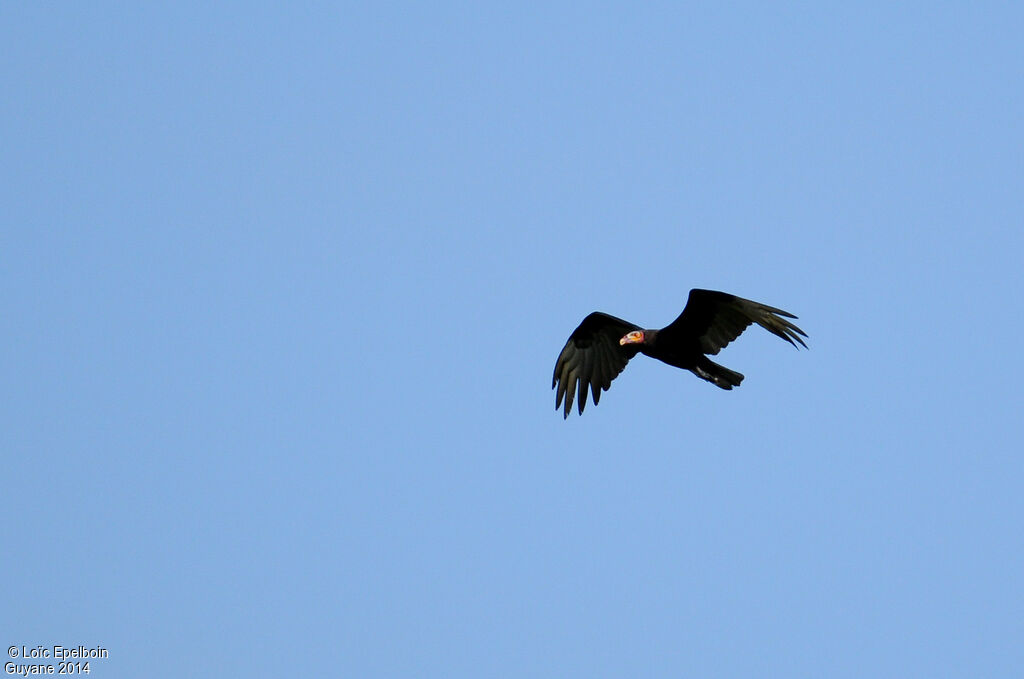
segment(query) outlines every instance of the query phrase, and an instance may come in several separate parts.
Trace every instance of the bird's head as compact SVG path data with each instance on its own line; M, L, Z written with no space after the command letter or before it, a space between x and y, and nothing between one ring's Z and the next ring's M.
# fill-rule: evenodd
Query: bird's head
M641 330L635 330L637 331L632 331L623 336L619 341L620 346L630 344L643 344L645 340L645 333Z

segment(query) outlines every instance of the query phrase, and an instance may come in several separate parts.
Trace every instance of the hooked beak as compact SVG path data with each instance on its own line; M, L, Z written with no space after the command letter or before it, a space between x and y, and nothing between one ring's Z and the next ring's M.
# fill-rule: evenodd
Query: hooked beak
M643 333L639 331L633 331L620 338L619 343L621 347L628 344L639 343L643 342Z

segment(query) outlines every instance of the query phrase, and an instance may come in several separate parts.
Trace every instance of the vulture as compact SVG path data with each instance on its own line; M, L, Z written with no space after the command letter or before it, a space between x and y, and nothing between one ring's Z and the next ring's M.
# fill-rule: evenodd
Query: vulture
M753 323L794 345L807 346L801 337L807 337L806 333L786 319L798 317L779 309L719 291L692 289L681 315L662 329L644 329L632 323L601 312L594 312L587 316L569 337L556 362L551 388L556 389L556 412L564 404L564 420L568 416L577 395L578 411L582 416L589 388L596 407L602 390L606 391L632 358L639 352L675 367L692 371L697 376L725 390L739 385L745 376L709 360L706 355L716 355Z

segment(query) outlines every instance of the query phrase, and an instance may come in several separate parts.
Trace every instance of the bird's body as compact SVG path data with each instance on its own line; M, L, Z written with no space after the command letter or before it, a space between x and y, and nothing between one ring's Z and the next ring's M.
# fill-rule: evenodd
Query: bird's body
M694 289L690 293L686 307L677 319L660 330L643 329L627 321L599 312L589 314L570 336L556 363L552 385L556 390L556 411L565 401L564 414L566 419L577 394L579 414L584 410L588 389L596 406L602 390L608 390L611 382L638 352L675 367L688 370L723 389L729 390L741 383L743 375L710 361L706 356L716 354L744 331L750 324L755 323L792 344L807 347L802 339L806 334L785 318L797 318L779 309L717 291Z

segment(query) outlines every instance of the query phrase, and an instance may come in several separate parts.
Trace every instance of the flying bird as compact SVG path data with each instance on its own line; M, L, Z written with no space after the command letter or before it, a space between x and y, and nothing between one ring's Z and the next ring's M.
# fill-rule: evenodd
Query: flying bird
M574 399L578 393L578 413L582 415L590 389L596 407L602 390L606 391L632 358L639 352L673 366L687 370L723 389L730 390L742 382L744 375L710 361L706 355L716 355L754 322L796 347L797 343L806 348L803 331L786 318L798 318L783 310L718 291L693 289L681 314L670 324L659 330L642 328L632 323L601 312L589 314L569 337L557 360L551 388L556 389L556 412L564 404L564 418L568 418Z

